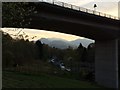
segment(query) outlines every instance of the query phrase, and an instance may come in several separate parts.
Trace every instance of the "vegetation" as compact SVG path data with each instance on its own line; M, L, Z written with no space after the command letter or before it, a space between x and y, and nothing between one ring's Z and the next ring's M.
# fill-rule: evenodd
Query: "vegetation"
M2 32L3 35L2 36L3 50L3 62L2 60L3 66L3 71L13 71L30 74L32 73L33 74L41 75L41 73L43 73L47 75L50 75L64 78L68 78L74 80L86 80L93 81L94 79L94 75L87 69L90 67L86 68L85 66L85 68L81 66L81 63L85 62L86 63L94 63L94 60L90 59L89 61L88 58L91 58L91 52L94 52L93 47L89 46L89 48L88 49L84 47L80 44L80 45L77 49L73 49L70 47L66 49L63 50L55 48L50 47L47 45L43 44L39 41L35 42L32 42L28 40L24 40L24 38L21 38L21 36L15 39L11 38L11 37L9 34L5 33ZM55 66L48 62L53 56L55 56L64 62L66 67L71 68L71 70L70 72L62 70L59 67ZM84 54L87 57L83 57ZM4 79L4 74L3 77ZM92 57L93 59L93 56Z
M30 17L31 14L34 13L35 13L35 7L31 5L29 4L31 3L25 2L13 2L15 3L8 2L4 2L2 5L2 13L3 11L2 15L3 27L28 27L26 26L30 25L30 23L32 19ZM30 18L25 18L28 17Z
M6 67L11 67L15 64L21 64L21 65L26 62L29 62L31 60L40 58L38 56L38 52L39 52L38 48L33 42L29 42L27 39L26 41L23 39L13 39L7 34L3 34L2 37L2 44L3 48L2 46L3 54L2 52L3 56L3 68Z
M58 77L44 74L37 75L33 74L29 74L16 72L4 71L3 74L3 89L6 88L101 88L101 86L99 86L94 83L93 83L82 81L75 80L63 78Z

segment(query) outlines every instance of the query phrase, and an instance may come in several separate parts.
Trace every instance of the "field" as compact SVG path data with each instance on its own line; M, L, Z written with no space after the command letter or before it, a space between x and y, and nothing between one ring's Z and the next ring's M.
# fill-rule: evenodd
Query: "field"
M38 75L32 74L23 73L17 72L7 71L3 71L3 73L2 84L3 88L101 88L101 87L93 83L82 81L70 79L57 77L55 76L43 74Z

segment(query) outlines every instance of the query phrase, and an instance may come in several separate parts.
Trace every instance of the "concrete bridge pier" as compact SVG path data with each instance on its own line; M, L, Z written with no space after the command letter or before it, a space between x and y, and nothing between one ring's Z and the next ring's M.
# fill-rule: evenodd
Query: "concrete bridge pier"
M109 88L118 88L118 39L114 39L116 40L108 40L100 41L96 41L96 48L95 55L96 53L95 58L95 81L100 85L102 85Z

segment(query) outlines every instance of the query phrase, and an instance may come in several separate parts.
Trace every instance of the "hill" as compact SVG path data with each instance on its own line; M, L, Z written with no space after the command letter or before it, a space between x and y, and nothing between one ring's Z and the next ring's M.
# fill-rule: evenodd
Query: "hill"
M68 41L63 39L57 38L42 38L40 39L39 39L42 43L47 44L52 47L60 48L61 49L65 49L69 47L69 46L73 48L77 48L78 47L80 43L85 47L87 48L89 44L95 42L93 40L85 39L77 39L72 41Z

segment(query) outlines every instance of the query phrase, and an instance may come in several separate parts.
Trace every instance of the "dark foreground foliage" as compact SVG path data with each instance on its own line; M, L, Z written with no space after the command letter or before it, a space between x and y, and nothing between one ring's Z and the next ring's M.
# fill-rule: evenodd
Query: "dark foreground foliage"
M41 73L45 73L43 74L50 75L64 78L68 78L74 80L81 80L94 81L94 44L90 44L87 49L80 44L78 48L76 49L74 49L70 47L66 49L58 49L53 47L49 47L48 45L43 44L39 41L35 42L27 40L16 38L18 39L13 39L9 34L5 33L2 32L2 45L3 59L2 61L3 71L14 71L24 73L31 73L39 75ZM62 70L59 67L55 66L48 61L54 56L55 56L64 63L66 67L71 69L71 71L70 72Z

